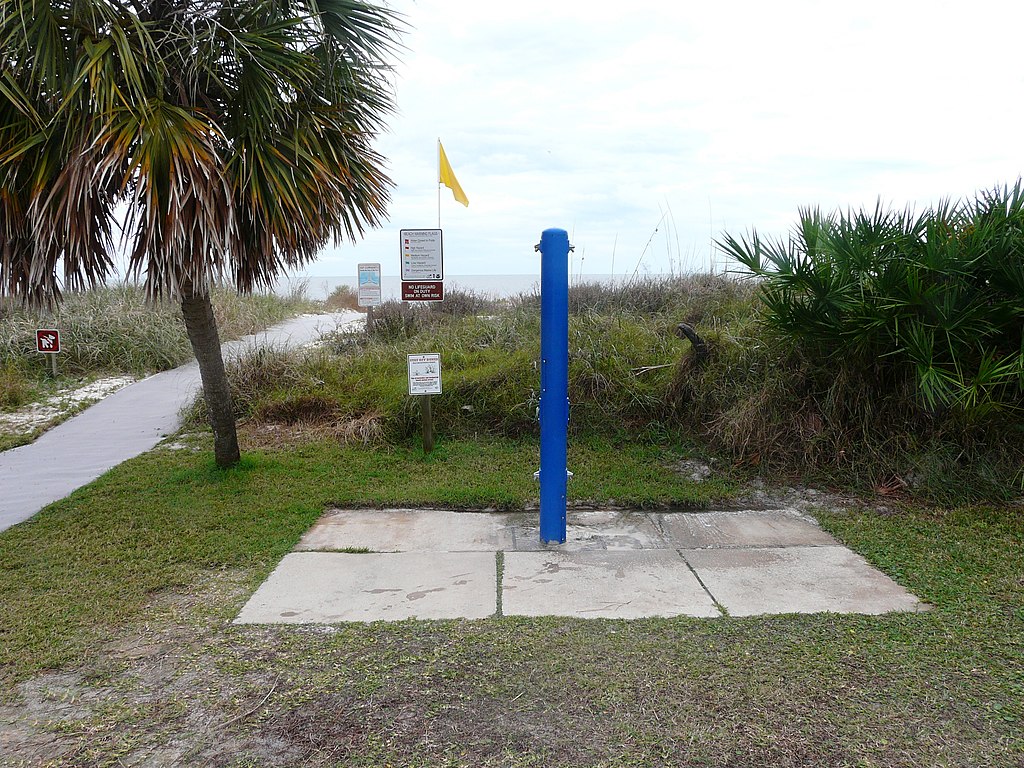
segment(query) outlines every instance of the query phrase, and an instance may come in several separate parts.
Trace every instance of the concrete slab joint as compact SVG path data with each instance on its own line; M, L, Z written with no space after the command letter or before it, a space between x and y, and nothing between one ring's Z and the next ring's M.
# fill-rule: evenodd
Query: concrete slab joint
M394 510L330 510L303 537L294 553L288 554L240 612L237 623L296 623L553 615L597 618L706 617L827 611L861 613L922 610L922 602L822 530L813 519L792 510L652 514L617 510L570 511L565 545L540 544L537 513L488 513L398 509Z

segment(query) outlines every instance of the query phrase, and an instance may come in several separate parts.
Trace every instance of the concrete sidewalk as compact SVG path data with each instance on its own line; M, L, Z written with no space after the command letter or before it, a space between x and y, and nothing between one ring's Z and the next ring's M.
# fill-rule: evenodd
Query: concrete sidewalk
M180 427L180 411L194 399L201 386L197 363L193 363L154 375L120 390L67 421L48 431L33 443L0 453L0 531L30 518L45 506L66 496L122 462L148 451ZM223 344L225 359L231 359L256 346L295 347L318 339L325 334L366 317L355 312L298 316L260 333Z
M625 511L570 511L567 544L556 546L540 544L537 513L466 513L420 510L337 510L322 517L242 608L236 623L323 623L376 620L479 618L504 615L624 618L825 612L874 614L927 609L921 601L820 529L814 520L791 510L684 513L649 513Z

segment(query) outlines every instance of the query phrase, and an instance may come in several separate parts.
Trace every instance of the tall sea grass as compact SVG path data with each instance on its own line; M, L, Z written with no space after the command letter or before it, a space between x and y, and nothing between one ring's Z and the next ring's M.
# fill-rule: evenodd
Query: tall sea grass
M295 420L308 405L310 422L325 418L357 420L372 412L381 424L381 436L400 441L419 432L417 404L406 395L406 355L438 351L443 363L443 394L434 398L434 415L438 432L451 435L487 434L514 437L536 434L539 387L539 302L529 294L504 303L461 290L434 305L387 302L376 309L371 333L357 332L334 337L325 350L333 360L325 365L324 351L289 354L290 364L306 371L298 381L282 373L267 376L243 362L229 370L241 416L258 419L281 413ZM575 285L576 306L570 324L570 398L574 406L571 427L576 434L660 434L672 427L672 404L664 397L676 365L689 346L673 332L680 321L712 328L743 312L750 287L722 277L649 279L630 287Z
M1021 423L1008 421L1000 429L972 430L952 419L921 431L911 387L881 389L871 373L821 361L796 344L781 343L766 321L755 283L719 276L643 280L639 286L579 285L570 322L569 357L570 432L573 440L597 436L622 440L685 443L780 478L797 475L859 488L895 488L943 501L1006 497L1020 491L1015 479L1021 465ZM406 355L433 351L441 354L443 393L433 398L434 427L441 438L489 435L516 438L538 434L540 317L537 296L526 295L484 313L442 313L427 307L390 303L378 309L375 329L338 335L320 350L275 353L236 363L229 372L239 413L250 427L310 424L315 435L388 441L411 441L420 432L418 401L407 394ZM708 353L700 356L676 330L681 322L696 331Z
M57 327L61 332L60 370L69 375L83 375L97 372L143 374L171 368L188 361L192 354L178 305L166 302L148 303L139 287L120 285L66 294L62 304L52 312L34 311L8 306L0 318L0 363L26 372L40 369L40 359L35 350L35 329L42 327ZM260 294L241 296L228 289L214 289L213 302L220 335L224 340L241 337L302 311L312 309L314 305L298 292L286 297Z

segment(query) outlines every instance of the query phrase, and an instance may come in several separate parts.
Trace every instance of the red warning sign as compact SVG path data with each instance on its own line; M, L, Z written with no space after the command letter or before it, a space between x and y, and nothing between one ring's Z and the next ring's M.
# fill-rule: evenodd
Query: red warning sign
M402 281L402 301L443 301L443 281L438 281L414 282Z
M55 329L37 329L36 334L37 352L44 353L60 353L60 338L59 331Z

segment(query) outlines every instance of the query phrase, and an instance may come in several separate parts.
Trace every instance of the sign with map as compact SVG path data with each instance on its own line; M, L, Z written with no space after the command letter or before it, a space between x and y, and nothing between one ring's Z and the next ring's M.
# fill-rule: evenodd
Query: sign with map
M358 281L358 293L357 306L362 307L373 307L378 306L382 303L381 282L381 265L377 263L361 263L357 265Z

